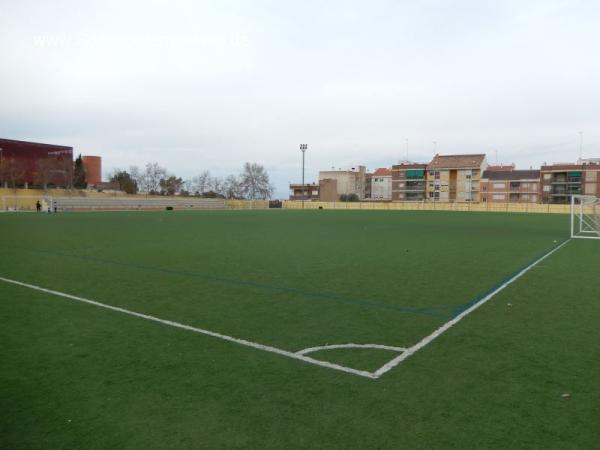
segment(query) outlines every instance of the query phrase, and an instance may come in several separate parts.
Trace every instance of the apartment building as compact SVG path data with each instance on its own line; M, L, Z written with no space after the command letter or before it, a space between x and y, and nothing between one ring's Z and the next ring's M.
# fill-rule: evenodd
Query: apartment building
M392 166L392 201L423 201L426 197L426 178L427 164L411 163L407 162Z
M427 199L432 201L451 202L478 202L480 199L480 181L482 173L487 166L486 158L486 154L442 155L436 154L432 161L427 166L427 172L426 195Z
M365 199L366 169L363 165L356 168L352 168L348 170L332 170L319 172L319 184L321 187L321 196L323 201L337 201L342 194L348 195L351 194L356 194L360 200ZM324 180L327 185L326 192L323 192ZM335 195L331 190L335 184Z
M480 181L481 190L480 194L482 202L493 203L503 203L507 202L524 203L538 203L541 197L540 194L541 188L539 170L514 170L514 166L504 166L500 170L496 170L496 166L490 166L483 174ZM504 169L507 167L512 167L511 170Z
M366 200L371 199L372 185L372 180L373 174L371 173L366 173L365 176L365 197L364 197Z
M371 200L381 200L388 201L392 199L392 173L390 169L384 168L379 168L372 174L371 179Z
M289 186L289 200L319 200L320 196L319 190L320 186L314 183L310 184L292 183Z
M545 203L560 204L568 204L572 195L592 195L600 198L600 163L588 159L581 164L563 163L557 163L550 165L542 165L541 170L542 200Z

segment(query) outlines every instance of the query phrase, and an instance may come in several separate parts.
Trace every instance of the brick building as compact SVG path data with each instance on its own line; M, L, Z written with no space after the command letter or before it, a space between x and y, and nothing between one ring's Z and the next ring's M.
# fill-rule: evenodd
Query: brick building
M480 182L481 190L481 201L491 203L495 202L502 203L508 202L525 203L535 203L539 202L541 198L540 170L507 170L503 168L511 166L503 166L502 170L496 170L491 166L483 174Z
M5 139L0 139L0 186L7 186L24 187L33 185L44 186L57 186L66 187L71 185L73 173L73 147L71 147Z
M392 201L422 201L426 199L426 184L427 164L411 163L400 163L402 164L392 166Z
M569 203L571 195L592 195L600 198L600 164L593 161L589 161L581 164L563 164L559 163L551 165L542 165L541 170L542 197L543 203L564 204Z

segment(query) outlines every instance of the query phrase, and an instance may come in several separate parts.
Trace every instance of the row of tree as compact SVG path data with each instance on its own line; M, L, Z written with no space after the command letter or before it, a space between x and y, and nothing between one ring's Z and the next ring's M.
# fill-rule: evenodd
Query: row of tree
M67 188L85 189L87 186L86 174L81 155L79 155L74 161L70 158L44 158L36 161L34 170L27 170L25 160L18 158L4 158L0 159L0 181L2 186L8 186L15 188L25 185L25 183L32 183L40 186L45 189L50 186L61 186Z
M131 194L142 192L151 194L214 197L233 199L269 199L273 192L273 187L270 182L268 174L264 167L258 164L246 162L242 171L239 175L229 175L223 178L212 176L209 171L205 171L194 177L185 180L170 173L157 163L148 163L143 170L136 166L131 166L129 170L115 169L110 176L110 181L118 184L120 189Z

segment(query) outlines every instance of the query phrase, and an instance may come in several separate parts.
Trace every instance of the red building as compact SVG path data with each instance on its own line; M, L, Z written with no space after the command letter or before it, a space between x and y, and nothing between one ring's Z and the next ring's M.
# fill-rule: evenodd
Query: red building
M101 176L102 170L102 161L100 156L82 156L82 160L86 173L86 178L88 185L97 186L102 182Z
M30 185L45 186L59 186L66 187L71 185L73 174L73 148L71 147L4 139L0 139L0 180L1 186L26 186Z

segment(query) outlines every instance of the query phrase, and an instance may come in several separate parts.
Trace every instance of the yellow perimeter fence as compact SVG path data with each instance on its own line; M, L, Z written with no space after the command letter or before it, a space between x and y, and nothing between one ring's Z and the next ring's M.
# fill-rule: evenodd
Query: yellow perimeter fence
M419 210L426 211L457 211L490 212L532 213L561 214L570 214L570 205L532 204L534 203L455 203L426 202L326 202L304 201L304 209L317 209L321 207L325 209L370 210L406 210L415 211ZM302 209L302 201L283 201L283 207L287 209Z

